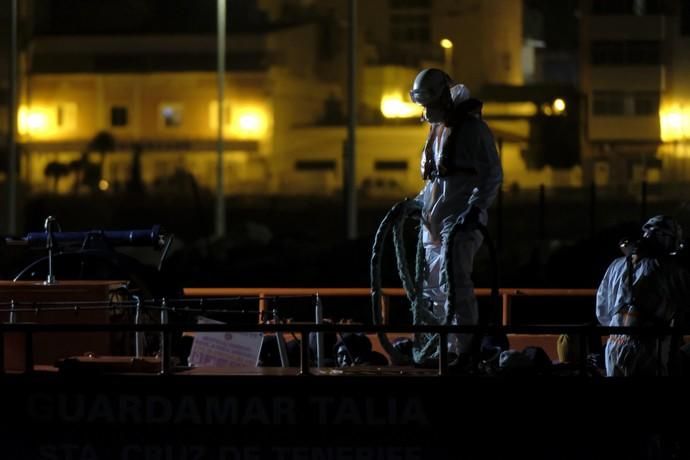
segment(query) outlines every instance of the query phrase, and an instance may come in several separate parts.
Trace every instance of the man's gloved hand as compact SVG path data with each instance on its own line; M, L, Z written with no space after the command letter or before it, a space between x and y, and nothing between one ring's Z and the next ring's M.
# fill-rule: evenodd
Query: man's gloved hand
M475 206L471 206L470 210L464 216L462 221L463 229L470 231L476 230L480 226L480 221L481 209Z

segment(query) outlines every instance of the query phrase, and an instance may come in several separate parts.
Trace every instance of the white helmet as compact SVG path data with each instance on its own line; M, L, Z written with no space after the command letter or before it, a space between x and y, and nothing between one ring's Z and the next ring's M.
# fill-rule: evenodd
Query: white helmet
M413 86L410 92L410 97L413 102L423 106L434 104L442 97L444 92L449 91L451 84L451 79L444 71L434 68L428 68L419 72L414 81Z
M452 108L452 101L450 89L452 84L451 78L442 70L434 68L428 68L419 72L414 81L412 89L410 91L410 97L413 102L424 107L426 120L433 123L443 121L447 114Z

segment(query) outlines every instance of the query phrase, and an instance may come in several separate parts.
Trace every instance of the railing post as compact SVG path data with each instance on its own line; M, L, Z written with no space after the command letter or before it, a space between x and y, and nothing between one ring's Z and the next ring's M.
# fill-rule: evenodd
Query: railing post
M316 364L317 368L322 368L324 365L324 356L325 350L324 333L319 331L320 332L316 332ZM315 301L315 322L317 325L323 323L323 306L320 297L317 291Z
M309 375L309 348L308 344L309 338L309 334L304 329L300 329L300 368L299 375L304 376Z
M287 352L286 343L282 332L276 330L275 334L276 342L278 349L280 361L283 368L289 367L289 358ZM274 308L272 312L273 321L275 325L283 324L283 321L279 318L278 314L277 309Z
M162 328L160 335L160 374L168 374L170 370L170 354L169 333L163 329ZM165 298L163 298L161 303L160 324L164 328L168 325L169 321L167 304Z
M135 358L142 358L144 354L144 332L137 330L135 333ZM135 312L135 325L138 325L142 324L142 317L141 300L139 296L133 296L136 301Z
M5 335L3 331L0 335L0 374L5 374L5 355L4 351L5 339ZM16 309L15 300L11 298L10 305L10 310L8 324L16 324Z
M382 323L383 325L387 325L389 321L389 317L390 299L388 295L383 294L382 293L380 302L381 302Z
M16 315L16 307L14 299L11 299L10 306L9 323L10 324L14 324L17 322Z
M448 344L447 342L448 338L448 334L445 332L441 332L439 335L439 360L438 364L439 366L438 371L438 375L441 376L447 375L448 371Z
M510 298L510 294L504 291L501 296L502 296L502 326L509 326L511 322L511 311Z
M265 295L262 291L262 293L259 293L259 301L258 305L259 315L259 322L260 324L265 321L266 321L266 302Z

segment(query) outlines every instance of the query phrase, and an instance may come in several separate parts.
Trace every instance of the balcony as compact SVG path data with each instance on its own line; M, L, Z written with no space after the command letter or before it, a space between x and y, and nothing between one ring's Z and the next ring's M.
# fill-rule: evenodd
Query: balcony
M661 91L665 86L665 68L662 64L658 66L601 66L591 67L590 85L592 90L649 91Z
M660 15L638 16L629 15L621 16L610 16L589 16L588 40L615 40L619 39L632 40L661 40L665 38L665 17Z

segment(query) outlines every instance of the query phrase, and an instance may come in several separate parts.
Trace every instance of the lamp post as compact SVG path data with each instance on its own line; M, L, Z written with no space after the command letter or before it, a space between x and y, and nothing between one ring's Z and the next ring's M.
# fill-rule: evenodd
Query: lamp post
M453 43L449 38L444 38L440 41L440 45L444 50L444 69L448 74L452 74L453 48Z
M224 104L225 68L226 13L226 0L217 0L217 84L218 106L217 119L218 123L217 138L216 192L215 232L216 236L220 238L225 236L226 230L226 214L224 188L224 140L223 136L224 122Z
M347 82L348 92L348 119L346 149L344 165L344 183L346 222L346 235L348 240L354 240L358 237L356 163L356 143L357 109L356 83L357 69L357 0L349 0L348 63L348 78Z
M17 171L18 155L16 142L17 130L17 105L18 83L18 46L17 39L18 23L17 19L18 11L18 4L17 0L11 0L10 38L9 77L8 125L8 134L7 138L8 144L7 185L7 215L5 216L7 220L7 225L4 230L9 234L14 234L17 230Z

